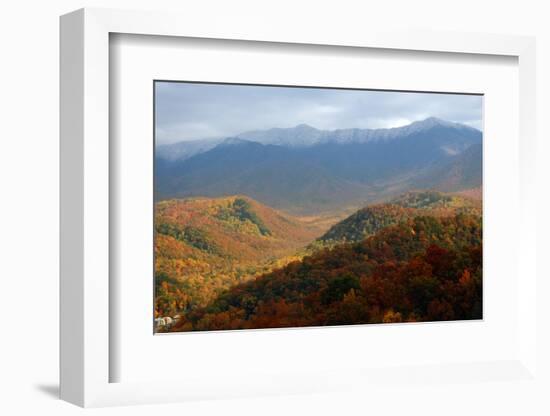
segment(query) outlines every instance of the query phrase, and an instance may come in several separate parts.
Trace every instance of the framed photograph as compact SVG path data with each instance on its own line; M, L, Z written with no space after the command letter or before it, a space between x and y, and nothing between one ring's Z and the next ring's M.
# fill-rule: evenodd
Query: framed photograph
M155 333L463 320L482 319L482 148L482 95L327 88L154 81L155 116L154 221L155 249Z
M282 394L374 390L384 385L406 390L414 383L526 382L536 383L536 316L533 205L535 85L533 39L506 35L402 33L372 30L328 36L324 31L281 30L268 24L243 26L237 34L228 23L201 25L188 16L86 9L61 17L61 398L84 407Z

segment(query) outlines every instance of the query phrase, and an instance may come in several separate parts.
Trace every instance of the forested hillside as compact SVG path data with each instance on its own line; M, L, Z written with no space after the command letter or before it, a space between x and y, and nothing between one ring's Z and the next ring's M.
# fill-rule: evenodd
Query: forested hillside
M204 306L222 291L240 282L251 278L258 274L283 265L294 259L297 251L322 233L322 229L272 209L244 196L235 196L224 198L199 198L163 201L156 204L155 217L155 281L156 287L155 310L157 317L184 313L197 307Z
M400 223L418 216L429 216L442 217L455 215L459 213L465 213L477 215L481 215L481 202L470 198L433 191L410 192L393 199L387 203L368 206L358 211L344 220L336 224L318 240L330 244L359 241L374 234L382 228Z
M380 230L373 236L359 242L338 245L321 251L234 287L224 293L206 307L196 309L179 320L172 330L176 331L336 325L348 324L466 319L478 319L482 317L482 240L481 217L469 214L460 214L448 217L419 216Z

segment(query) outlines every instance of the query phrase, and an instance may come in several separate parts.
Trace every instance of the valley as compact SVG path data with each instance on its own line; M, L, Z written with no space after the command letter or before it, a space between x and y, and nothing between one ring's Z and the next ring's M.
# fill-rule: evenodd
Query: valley
M155 315L159 323L168 317L175 323L156 327L159 332L289 326L330 325L343 319L339 311L345 295L364 296L363 288L374 283L371 279L376 270L383 265L406 269L415 266L416 259L441 249L452 259L462 258L458 264L446 266L452 277L446 285L456 284L464 273L477 277L469 283L476 294L480 291L480 269L467 264L480 262L479 257L472 260L470 250L481 250L481 201L457 194L446 194L434 191L411 191L384 203L369 205L358 210L350 207L326 216L296 217L241 195L221 198L192 198L157 202L155 214L155 280L156 284ZM421 310L408 309L398 303L412 301L402 299L390 306L378 299L374 308L364 306L363 315L351 318L354 323L384 322L389 319L413 320L436 319L434 304L429 315L427 305ZM420 284L435 285L441 282L434 278ZM471 304L469 312L473 313L480 308ZM447 299L443 306L448 313L450 304ZM335 300L326 300L329 292ZM357 258L357 252L368 251Z

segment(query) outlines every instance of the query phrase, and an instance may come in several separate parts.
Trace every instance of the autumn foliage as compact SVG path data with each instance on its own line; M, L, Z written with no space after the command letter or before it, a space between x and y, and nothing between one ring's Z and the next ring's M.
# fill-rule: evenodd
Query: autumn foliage
M155 316L184 315L195 309L206 306L224 291L231 287L298 259L302 256L298 251L321 234L321 230L243 196L234 196L222 198L195 198L157 202L155 209Z
M388 207L388 211L402 213L401 207L407 211L407 215L389 220L387 226L381 227L373 234L353 242L338 241L328 247L320 245L317 251L273 267L230 285L211 285L213 294L201 298L201 291L206 285L189 291L186 285L186 266L194 274L202 267L214 278L215 272L206 264L197 268L186 264L175 275L184 278L174 278L169 268L157 269L157 273L163 273L162 278L157 278L157 311L173 310L182 314L170 331L213 330L406 322L475 319L482 318L482 228L480 215L474 211L444 207L446 215L429 215L425 211L412 215L414 209L428 209L396 205L401 208ZM157 241L157 249L164 257L170 250ZM178 254L172 261L189 261ZM166 305L165 293L170 293L171 299ZM261 238L273 238L273 235L265 235L260 231Z

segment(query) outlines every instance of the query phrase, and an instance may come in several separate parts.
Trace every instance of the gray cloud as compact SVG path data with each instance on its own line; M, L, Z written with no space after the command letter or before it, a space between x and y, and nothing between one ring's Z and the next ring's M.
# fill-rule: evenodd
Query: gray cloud
M304 123L320 129L357 128L374 128L395 127L432 116L469 125L482 129L482 97L470 95L375 91L232 85L165 82L156 82L156 137L159 144L198 139L229 137L246 131L276 127L291 127Z

